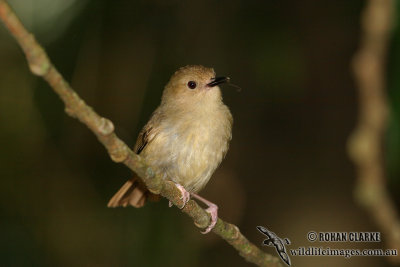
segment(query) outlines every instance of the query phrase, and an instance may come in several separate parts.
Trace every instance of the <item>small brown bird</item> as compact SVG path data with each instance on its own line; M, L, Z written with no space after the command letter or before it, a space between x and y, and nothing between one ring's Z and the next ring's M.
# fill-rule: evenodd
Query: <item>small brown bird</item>
M228 77L216 77L213 69L197 65L182 67L173 75L164 89L160 106L155 110L150 119L139 134L134 150L135 153L139 154L156 173L163 174L165 178L173 181L181 191L184 206L191 196L203 202L208 206L207 211L211 216L211 223L203 233L207 233L215 226L217 218L217 206L196 194L205 186L227 152L232 133L232 116L227 106L223 103L219 84L230 81ZM135 177L125 183L109 202L107 207L114 207L131 205L135 207L143 207L147 198L153 199L158 197L150 193L138 177Z

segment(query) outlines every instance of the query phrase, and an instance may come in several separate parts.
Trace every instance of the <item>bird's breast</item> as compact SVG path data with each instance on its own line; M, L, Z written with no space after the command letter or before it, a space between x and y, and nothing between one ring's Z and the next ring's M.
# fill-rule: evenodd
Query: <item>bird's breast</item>
M209 180L211 176L222 160L228 149L229 142L231 138L231 115L226 113L218 114L212 114L212 116L191 116L186 118L182 117L163 122L161 130L151 145L152 155L158 155L158 157L152 157L149 163L153 166L158 166L159 171L166 173L168 178L184 186L186 190L193 192L197 192L202 189ZM229 112L227 109L222 111Z

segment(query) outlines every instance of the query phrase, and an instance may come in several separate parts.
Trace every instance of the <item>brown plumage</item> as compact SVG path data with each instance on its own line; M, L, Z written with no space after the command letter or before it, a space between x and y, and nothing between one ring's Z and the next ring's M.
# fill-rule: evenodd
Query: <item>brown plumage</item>
M176 183L182 185L189 193L197 193L206 185L214 171L219 165L228 150L228 145L231 138L232 117L228 108L223 104L220 89L217 85L230 79L224 77L216 78L214 70L200 66L187 66L178 70L171 78L164 90L160 106L155 110L150 119L138 136L134 152L140 155L153 170ZM133 178L125 183L109 202L108 207L127 206L142 207L148 198L153 199L158 198L148 191L143 183L137 178Z
M152 201L156 201L160 199L160 196L153 194L147 190L145 186L138 177L133 177L132 179L128 180L110 200L107 206L110 207L116 207L120 206L125 207L129 205L138 208L144 206L147 199Z

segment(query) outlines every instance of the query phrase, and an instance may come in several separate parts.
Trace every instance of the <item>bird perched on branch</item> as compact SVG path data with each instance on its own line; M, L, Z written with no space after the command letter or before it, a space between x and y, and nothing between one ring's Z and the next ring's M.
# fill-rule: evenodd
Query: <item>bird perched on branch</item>
M203 233L207 233L215 226L217 219L217 206L196 194L205 186L227 152L232 132L232 116L227 106L223 103L220 89L218 85L229 81L229 77L216 77L214 70L198 65L182 67L174 73L163 92L161 103L142 130L139 135L134 149L135 153L139 154L154 171L173 181L182 193L183 207L189 200L191 196L205 203L208 207L206 211L211 215L211 223ZM153 200L157 196L148 191L143 183L137 176L125 183L109 202L107 207L129 206L142 207L148 198Z

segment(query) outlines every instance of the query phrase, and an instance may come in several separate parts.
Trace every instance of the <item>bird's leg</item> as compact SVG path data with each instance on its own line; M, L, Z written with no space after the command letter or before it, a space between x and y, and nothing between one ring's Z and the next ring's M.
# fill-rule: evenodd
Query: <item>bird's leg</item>
M194 193L191 193L192 197L193 197L207 205L209 207L205 210L210 214L211 218L211 221L209 225L205 230L206 231L200 233L205 234L206 234L212 230L216 224L218 216L218 206L215 204L198 195Z
M176 186L180 191L181 192L181 196L180 199L182 199L183 203L182 207L179 208L182 209L183 209L187 203L190 199L190 194L183 186L178 183L176 183L174 182ZM171 206L173 205L171 201L169 201L169 207L173 207Z

